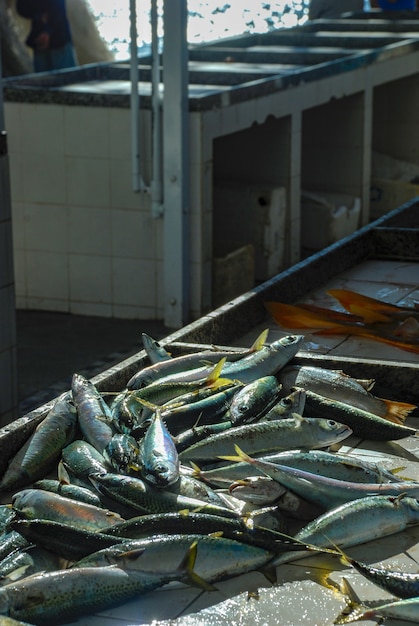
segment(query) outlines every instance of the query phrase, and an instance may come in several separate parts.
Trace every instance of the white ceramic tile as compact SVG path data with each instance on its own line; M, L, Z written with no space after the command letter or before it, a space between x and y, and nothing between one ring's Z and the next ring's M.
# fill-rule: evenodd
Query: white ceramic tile
M109 256L105 256L83 255L68 255L69 287L69 298L72 303L80 302L101 305L105 304L110 305L112 298L112 289L111 260Z
M73 206L98 207L110 208L110 164L108 159L104 158L86 158L66 157L65 160L66 201Z
M132 162L128 159L113 159L109 161L109 190L111 207L119 209L136 209L150 210L151 202L150 195L145 192L137 192L133 190L132 171ZM143 159L141 168L142 178L147 186L150 182L150 162Z
M62 205L34 203L27 203L24 209L24 228L25 246L27 250L37 250L45 252L50 252L63 253L67 250L68 244L68 227L67 210L66 206Z
M101 317L112 317L113 313L112 304L108 303L82 302L73 300L69 302L69 313L76 315L98 316Z
M12 204L15 202L22 202L24 199L24 184L23 179L24 175L23 162L23 158L21 153L13 152L15 153L9 153L9 168L10 190Z
M66 248L71 255L109 255L111 248L111 210L107 208L101 208L70 206L68 209L68 242Z
M151 306L155 306L156 300L156 271L155 262L142 259L120 258L114 258L112 264L112 298L114 302L122 305L141 306L148 303Z
M109 155L111 159L129 159L131 152L131 137L130 114L130 109L121 109L111 108L109 111Z
M26 255L27 297L36 297L44 299L58 299L67 300L69 296L68 273L67 258L65 254L53 252L33 251L27 250Z
M28 296L25 300L25 306L20 306L17 308L26 308L32 310L52 311L56 312L69 313L69 304L68 297L62 298L50 298L34 296L30 297Z
M5 129L7 133L8 150L9 154L14 153L19 153L22 149L22 138L21 115L21 104L12 102L4 102Z
M86 157L93 157L105 158L109 156L110 141L109 138L109 123L110 117L108 108L67 106L64 111L64 135L65 139L64 152L65 156L72 156L81 158Z
M22 142L24 141L24 152L44 157L62 157L64 150L64 106L52 104L25 104L21 109L20 123L21 123Z
M112 239L111 245L109 249L114 257L129 257L135 259L147 259L151 260L156 258L156 221L149 212L128 210L121 210L113 209L111 217Z
M24 250L19 250L14 248L13 254L14 276L14 282L16 297L19 298L23 298L27 296L26 289L27 282L26 267L26 254Z
M112 303L112 317L123 319L152 320L162 320L164 316L162 312L154 306L150 305L148 307L146 302L141 306L120 305L119 303Z
M22 166L24 174L23 179L23 184L24 200L27 202L34 202L62 204L65 202L65 188L66 166L63 155L54 155L48 154L40 156L34 153L25 152L22 161Z

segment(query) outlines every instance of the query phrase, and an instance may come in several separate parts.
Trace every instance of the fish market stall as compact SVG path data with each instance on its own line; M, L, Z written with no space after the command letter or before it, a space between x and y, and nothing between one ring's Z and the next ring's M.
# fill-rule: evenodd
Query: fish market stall
M417 319L419 240L418 201L411 202L312 256L157 343L144 336L144 350L87 382L75 372L70 401L68 439L46 475L51 479L60 478L60 497L75 485L71 475L76 442L103 439L104 460L89 458L90 494L105 496L109 512L91 527L83 515L85 529L75 531L64 501L47 519L46 483L34 503L32 485L46 477L13 475L5 489L10 461L39 424L38 433L59 402L49 403L0 430L3 502L12 502L18 517L11 525L14 530L60 558L60 574L43 574L60 591L59 600L33 593L28 582L29 599L18 604L33 611L14 615L30 623L46 623L45 614L36 617L35 595L43 606L70 602L65 590L71 579L86 603L84 614L77 618L66 605L66 616L53 618L51 623L136 625L267 624L322 626L348 622L345 612L350 597L354 605L383 606L378 614L398 616L402 623L412 623L416 608L413 599L389 608L389 601L402 596L401 588L378 586L357 569L359 563L388 570L375 575L393 585L396 571L415 575L419 568L419 441L417 434L419 394L419 353L415 323ZM209 420L204 431L199 430L207 416L201 404L199 415L165 439L173 421L152 392L162 391L162 371L186 355L196 355L195 368L202 368L201 379L224 394L235 384L233 399L263 379L273 393L259 405L248 394L228 403L228 419ZM336 376L331 384L340 394L320 419L315 414L315 394L330 398L332 391L312 391L311 371L322 372L322 385L330 375ZM135 517L127 494L139 477L145 486L148 480L161 504L136 503L143 512ZM145 507L166 509L165 529L160 535L149 527L146 537L156 537L152 548L138 529L149 517ZM410 320L406 334L390 334L389 324L372 338L371 319L393 315ZM197 500L177 493L176 454L182 467L189 467L182 479L193 477L203 491ZM344 294L361 294L381 303L363 324L358 320L368 303L360 298L349 314ZM322 335L319 326L310 328L300 311L318 315L320 308L337 327ZM156 466L150 453L151 425L162 437L167 456ZM14 568L15 579L0 589L6 604L13 605L12 589L23 595L20 569ZM271 303L301 307L286 324ZM270 371L253 365L264 353L280 355ZM118 448L126 434L132 434L142 457L128 455L129 447ZM345 478L331 478L325 464L338 459ZM317 470L296 469L295 455L306 463L318 462ZM107 429L118 415L118 446ZM112 607L99 604L110 592L120 594ZM305 427L319 429L309 445L303 434ZM94 433L87 418L87 406L95 405ZM294 428L299 429L298 445L285 439ZM275 448L276 459L254 461ZM366 624L377 623L374 609L362 621ZM358 392L368 400L368 406L358 408ZM361 488L360 470L370 476ZM146 585L135 568L147 571ZM100 545L106 557L94 561ZM76 410L78 434L71 432ZM126 576L136 590L127 591ZM63 426L56 433L66 439ZM243 507L237 517L239 495ZM180 406L178 389L174 404Z

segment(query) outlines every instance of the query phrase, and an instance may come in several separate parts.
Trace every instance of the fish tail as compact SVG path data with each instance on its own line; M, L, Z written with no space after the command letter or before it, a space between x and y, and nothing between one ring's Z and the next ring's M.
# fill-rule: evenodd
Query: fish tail
M397 424L403 424L410 413L417 408L417 405L412 404L403 402L389 400L380 398L385 404L387 409L386 413L383 417L388 420Z
M401 310L395 305L389 304L349 290L341 289L332 289L326 292L333 297L347 310L351 313L362 317L365 323L386 322L391 321L391 314Z
M177 569L176 573L181 581L185 583L199 588L205 591L213 591L217 589L205 580L194 571L198 547L198 541L194 541L188 549Z
M346 597L347 605L334 621L335 626L349 623L375 616L374 615L373 611L369 611L361 601L345 577L343 577L340 588L340 592Z

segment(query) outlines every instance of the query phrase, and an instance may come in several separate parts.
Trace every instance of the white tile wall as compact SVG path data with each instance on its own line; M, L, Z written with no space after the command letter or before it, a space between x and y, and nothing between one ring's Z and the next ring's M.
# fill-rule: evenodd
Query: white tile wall
M63 311L79 314L150 319L163 317L162 272L158 260L162 253L162 222L151 217L149 195L132 192L130 149L130 110L6 103L10 139L13 212L13 242L16 278L16 302L19 307ZM150 116L146 113L141 128L145 141L150 140ZM143 154L144 177L148 184L150 176L150 155Z

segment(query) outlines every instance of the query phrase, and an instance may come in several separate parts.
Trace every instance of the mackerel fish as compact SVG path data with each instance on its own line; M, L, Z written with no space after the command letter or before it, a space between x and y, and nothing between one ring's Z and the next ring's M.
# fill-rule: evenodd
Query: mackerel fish
M289 362L297 353L304 339L304 335L287 335L234 362L224 362L220 375L225 378L241 382L247 384L261 377L275 374ZM148 386L152 386L156 384L184 380L201 380L210 374L210 366L204 366L185 372L166 376L159 379L154 383Z
M161 572L171 572L178 562L180 557L188 548L193 543L197 545L197 551L194 571L197 575L208 583L213 583L254 570L263 569L272 558L272 551L214 534L210 535L181 533L169 535L164 534L152 536L144 539L132 540L92 554L76 563L77 568L94 565L99 567L106 563L117 563L122 567L134 570L138 569L143 572L154 571L158 562ZM138 551L139 555L138 559L132 558L122 565L123 553L128 553Z
M93 613L117 606L137 597L141 594L158 588L174 580L198 580L192 570L196 549L190 543L185 550L181 563L170 571L158 572L155 567L146 572L126 570L116 566L91 567L60 570L32 575L14 583L10 583L0 588L0 614L16 619L29 621L33 624L39 625L50 624L54 626L76 619L84 615Z
M415 409L416 405L384 399L373 395L370 391L374 381L363 381L352 377L339 370L330 370L326 368L311 366L288 366L278 377L285 390L295 386L301 387L322 396L350 404L352 406L401 424L408 414Z
M412 526L419 524L419 503L417 499L406 496L392 496L374 495L350 501L327 512L310 522L297 533L293 538L301 541L306 545L315 546L322 548L332 548L336 546L343 548L359 545L373 540L400 532ZM275 557L274 561L276 565L316 554L317 553L309 550L305 552L291 552Z
M77 421L76 409L69 394L65 393L58 398L44 419L10 462L0 483L0 491L19 489L46 475L51 470L60 457L62 449L74 439L76 433Z
M262 348L267 337L268 331L264 330L248 350L236 350L218 348L214 347L214 349L185 354L177 357L154 361L150 358L153 364L142 369L131 377L125 386L130 390L139 389L161 379L166 376L180 374L185 380L189 378L188 372L200 368L204 368L201 372L205 370L204 366L214 365L224 358L228 361L235 361L251 354ZM195 374L192 379L196 379Z
M342 480L338 480L291 467L252 458L247 455L236 445L237 458L259 467L263 472L301 497L317 505L322 506L327 509L338 506L348 501L373 495L386 495L397 496L403 493L419 499L419 483L412 481L408 481L384 483L358 483ZM235 456L229 458L234 460Z
M340 442L349 436L352 432L350 428L333 420L306 418L294 414L293 418L284 420L264 421L235 427L214 435L187 448L179 453L179 457L182 463L189 460L197 461L216 462L218 456L224 456L232 452L236 443L247 450L249 454L256 455L275 451L302 448L320 448Z

